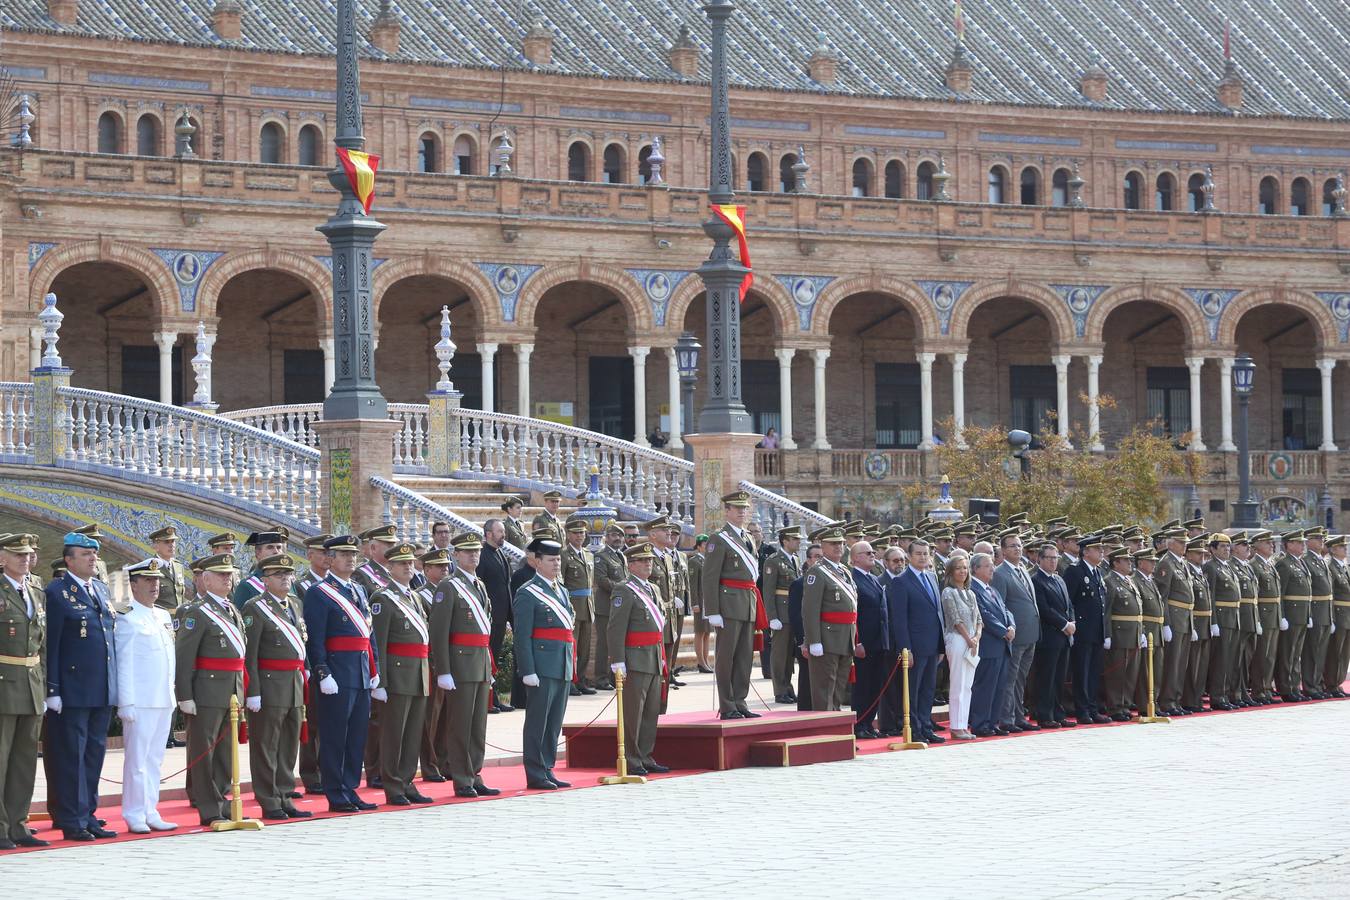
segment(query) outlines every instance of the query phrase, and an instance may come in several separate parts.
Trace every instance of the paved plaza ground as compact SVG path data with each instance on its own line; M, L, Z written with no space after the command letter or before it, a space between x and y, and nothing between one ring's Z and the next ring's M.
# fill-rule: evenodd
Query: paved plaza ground
M276 894L289 884L311 898L328 892L382 897L436 889L485 897L662 896L1003 898L1116 897L1336 898L1350 896L1350 848L1346 841L1346 745L1350 735L1350 703L1335 702L1194 717L1164 725L1081 729L791 769L748 769L691 776L640 786L609 787L272 827L255 834L197 834L27 854L0 860L0 872L15 895L75 896L99 885L136 885L139 895L175 897Z

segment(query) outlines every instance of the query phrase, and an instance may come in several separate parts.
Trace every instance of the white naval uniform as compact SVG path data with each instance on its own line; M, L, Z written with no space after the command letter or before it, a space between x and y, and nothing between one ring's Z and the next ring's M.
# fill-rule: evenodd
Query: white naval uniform
M123 817L128 826L144 826L162 821L156 809L159 797L161 768L175 704L175 644L172 618L168 611L155 607L146 607L133 601L128 612L119 616L115 633L119 708L134 707L135 720L123 725L125 751L123 773Z

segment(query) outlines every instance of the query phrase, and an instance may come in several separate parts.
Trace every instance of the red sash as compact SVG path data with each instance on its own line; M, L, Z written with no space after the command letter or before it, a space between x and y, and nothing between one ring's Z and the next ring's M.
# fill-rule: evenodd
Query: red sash
M626 635L625 642L625 647L663 646L662 632L655 631L653 632L631 632Z
M364 637L344 636L326 638L325 649L331 652L364 652L368 655L369 672L371 679L377 675L377 671L374 656L369 639Z
M453 645L475 647L489 647L490 637L488 634L469 634L455 633L450 636L450 644Z
M750 580L739 580L724 578L720 580L720 586L741 590L753 590L756 600L756 606L755 627L756 631L762 631L767 628L769 624L761 592L755 582Z
M822 622L833 624L856 624L858 615L854 612L827 612L820 613Z
M565 642L570 644L574 642L573 632L569 629L557 628L541 628L533 630L532 638L542 640L552 640Z
M389 642L386 648L388 653L391 655L409 658L427 658L429 654L429 648L427 644L415 643Z

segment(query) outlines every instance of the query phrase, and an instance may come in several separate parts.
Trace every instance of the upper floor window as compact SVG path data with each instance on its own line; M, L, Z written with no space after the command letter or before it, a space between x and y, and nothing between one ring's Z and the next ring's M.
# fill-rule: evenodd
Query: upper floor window
M1274 177L1268 176L1260 180L1258 194L1258 208L1261 215L1274 215L1279 214L1279 201L1280 191L1278 182Z
M885 185L885 197L890 198L903 198L905 189L905 174L903 165L898 161L892 160L887 163L884 171Z
M1193 212L1203 211L1205 202L1204 187L1204 176L1199 173L1194 173L1189 178L1187 184L1188 210Z
M260 162L278 164L283 162L284 144L284 136L281 128L276 122L268 122L263 124L260 131L259 154Z
M1333 214L1335 207L1335 201L1334 192L1336 188L1336 183L1335 179L1328 179L1324 182L1322 194L1322 215L1329 216Z
M922 162L917 169L916 198L920 200L932 200L934 196L933 177L936 172L936 166L930 162Z
M435 173L441 171L440 158L440 140L434 133L428 132L421 135L418 141L418 171L422 173Z
M1019 201L1021 205L1036 205L1040 204L1041 184L1039 171L1033 167L1025 167L1021 173L1020 178L1020 194Z
M1291 186L1290 206L1289 211L1291 215L1302 216L1311 215L1310 198L1311 188L1307 179L1301 177L1294 180Z
M321 166L320 157L321 136L317 126L309 124L304 126L299 130L297 162L302 166Z
M649 183L651 178L651 171L650 158L653 148L649 145L645 145L639 150L638 175L638 183L644 185ZM734 174L735 168L733 163L732 171Z
M1154 208L1159 211L1170 211L1174 209L1174 202L1176 186L1175 178L1169 173L1164 172L1158 175L1155 181L1155 193Z
M854 162L852 173L852 197L867 197L872 195L872 165L869 160L860 158Z
M1001 166L994 166L989 170L987 180L987 202L991 204L1002 204L1007 202L1007 188L1008 178L1007 171Z
M623 147L617 144L610 144L605 147L603 155L603 183L617 184L625 182L625 153Z
M1137 172L1130 172L1125 175L1123 186L1123 207L1128 210L1138 210L1142 208L1142 176Z
M152 114L143 114L137 121L137 155L144 156L157 156L161 154L161 144L159 120Z
M114 154L122 152L122 120L115 112L107 111L100 115L97 125L97 148L99 153Z
M475 175L475 164L476 148L473 139L465 135L460 135L455 140L452 155L452 161L454 174L461 175Z
M1058 207L1067 206L1069 189L1068 184L1070 176L1069 170L1061 168L1054 171L1052 178L1052 192L1051 205Z
M780 158L779 171L779 188L781 192L795 192L797 188L796 177L793 167L798 161L797 154L789 153Z
M747 190L753 192L761 192L766 189L765 180L765 174L767 167L767 161L764 155L760 153L752 153L749 157L747 163Z
M590 151L588 146L583 142L578 141L571 144L568 150L568 181L582 182L590 180Z

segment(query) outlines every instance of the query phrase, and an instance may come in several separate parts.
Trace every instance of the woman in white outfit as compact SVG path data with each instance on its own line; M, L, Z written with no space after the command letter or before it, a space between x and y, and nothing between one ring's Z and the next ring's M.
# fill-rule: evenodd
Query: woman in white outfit
M949 727L952 738L971 741L977 737L968 729L972 686L978 662L977 650L983 625L976 596L970 586L969 560L963 555L953 557L946 565L941 601L944 624L944 637L950 676L949 695Z
M175 645L172 619L168 611L155 607L161 576L158 559L152 558L126 567L133 601L128 611L118 617L115 630L119 716L122 722L124 739L123 798L123 818L132 833L172 830L178 825L163 820L156 808L159 797L161 769L174 707Z

